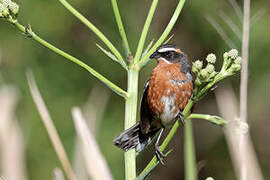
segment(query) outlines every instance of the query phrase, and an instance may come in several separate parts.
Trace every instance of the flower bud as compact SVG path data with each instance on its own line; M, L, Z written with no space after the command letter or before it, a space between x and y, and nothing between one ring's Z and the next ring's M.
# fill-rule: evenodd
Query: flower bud
M203 69L200 71L200 75L202 80L206 80L209 76L209 74L206 69Z
M198 73L202 67L203 65L202 61L198 60L194 62L192 67L192 71L195 73Z
M205 69L206 69L206 71L210 74L214 72L215 70L215 69L214 65L210 64L208 64Z
M2 0L2 4L6 7L8 7L10 4L11 3L13 2L10 0Z
M4 8L3 4L0 3L0 17L1 17L3 10L4 12L5 6Z
M230 71L234 73L237 72L241 69L241 65L239 64L232 64L231 68L230 66Z
M226 59L228 58L228 52L226 52L223 54L223 58Z
M11 11L12 15L16 16L17 15L19 11L19 7L17 3L13 2L12 1L9 5L9 10Z
M215 71L214 71L209 75L209 79L213 79L216 75L218 73Z
M241 64L242 58L241 57L237 57L234 62L236 64L242 65Z
M228 57L234 59L236 59L238 56L238 51L235 49L233 49L228 52Z
M196 78L195 83L196 86L199 86L203 83L197 78Z
M194 65L197 69L201 69L203 65L202 61L198 60L196 61L195 61Z
M216 55L212 53L210 54L206 57L206 61L209 63L214 64L216 61Z
M0 17L8 17L9 13L9 11L7 7L2 4L0 4Z

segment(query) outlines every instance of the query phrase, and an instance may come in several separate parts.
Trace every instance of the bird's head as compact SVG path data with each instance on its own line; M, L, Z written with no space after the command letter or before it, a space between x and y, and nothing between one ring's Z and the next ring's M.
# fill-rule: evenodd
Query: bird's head
M158 61L162 60L166 62L167 63L175 63L180 62L187 59L187 57L183 50L179 47L171 44L165 44L167 45L162 45L156 49L156 51L149 57L152 59L157 59Z

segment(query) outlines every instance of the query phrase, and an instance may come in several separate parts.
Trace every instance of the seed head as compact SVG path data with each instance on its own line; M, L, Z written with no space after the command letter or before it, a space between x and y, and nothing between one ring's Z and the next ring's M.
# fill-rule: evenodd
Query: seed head
M235 64L239 64L240 66L242 59L241 57L237 57L234 62Z
M13 2L12 1L9 5L9 10L11 11L12 15L16 16L17 15L19 11L19 7L17 3Z
M0 4L0 17L8 17L9 13L9 11L7 7L2 4Z
M6 7L8 7L10 4L11 3L13 2L10 0L2 0L2 4Z
M228 57L233 58L231 59L236 59L238 56L238 51L235 49L233 49L228 52Z
M195 61L194 65L197 69L201 69L203 65L202 61L198 60L196 61Z
M192 71L197 74L201 69L203 65L202 61L198 60L194 62L192 67Z
M232 64L230 68L230 72L234 73L239 71L241 69L241 65L239 64Z
M210 64L208 64L205 69L206 69L206 71L210 74L214 72L215 70L215 69L214 65Z
M208 78L209 76L209 74L206 69L202 69L200 72L201 78L204 80Z
M210 54L206 57L206 61L209 63L214 64L216 61L216 55L212 53Z

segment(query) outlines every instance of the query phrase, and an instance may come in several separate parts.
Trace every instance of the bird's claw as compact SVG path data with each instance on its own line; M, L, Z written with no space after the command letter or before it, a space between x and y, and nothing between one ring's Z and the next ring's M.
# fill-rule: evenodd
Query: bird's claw
M162 152L158 146L155 146L155 154L159 162L163 165L164 165L163 157L164 158L168 156Z
M177 116L179 120L180 119L183 125L184 123L185 125L185 119L183 117L182 113L180 111Z

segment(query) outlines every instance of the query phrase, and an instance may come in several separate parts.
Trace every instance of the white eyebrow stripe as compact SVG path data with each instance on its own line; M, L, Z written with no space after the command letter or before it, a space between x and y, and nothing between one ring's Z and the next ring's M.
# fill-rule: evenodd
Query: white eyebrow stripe
M171 62L166 59L162 57L161 57L157 60L162 60L169 64L173 64Z
M159 49L158 52L162 53L163 52L172 51L176 51L176 49L174 48L161 48L163 49Z

